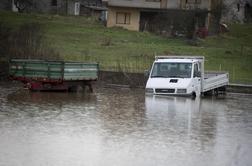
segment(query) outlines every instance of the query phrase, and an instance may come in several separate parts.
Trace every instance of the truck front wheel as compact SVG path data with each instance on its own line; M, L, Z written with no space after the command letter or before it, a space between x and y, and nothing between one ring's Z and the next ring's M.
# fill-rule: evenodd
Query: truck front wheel
M192 99L195 99L196 97L196 92L192 92Z

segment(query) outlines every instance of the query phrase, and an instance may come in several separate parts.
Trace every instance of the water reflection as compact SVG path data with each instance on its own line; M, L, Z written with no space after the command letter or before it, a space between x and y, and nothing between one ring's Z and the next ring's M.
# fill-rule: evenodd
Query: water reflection
M220 104L216 107L211 101L207 100L202 100L198 97L195 101L189 98L174 97L160 96L146 96L145 99L146 108L146 112L148 119L149 123L151 123L155 126L157 126L159 131L161 129L164 136L162 136L168 138L172 136L172 140L175 139L180 142L184 143L186 142L191 145L191 148L198 148L198 150L204 150L205 147L209 146L213 146L215 140L217 123L216 116L209 116L209 114L214 113L211 111L218 111L212 108L223 109L223 105Z
M85 165L118 165L122 166L143 165L168 165L181 166L186 164L190 166L213 165L249 165L251 161L250 156L252 152L252 111L251 96L229 95L225 98L220 99L212 98L206 98L193 100L189 98L156 96L145 96L142 89L97 89L95 93L32 93L25 90L0 85L0 165Z

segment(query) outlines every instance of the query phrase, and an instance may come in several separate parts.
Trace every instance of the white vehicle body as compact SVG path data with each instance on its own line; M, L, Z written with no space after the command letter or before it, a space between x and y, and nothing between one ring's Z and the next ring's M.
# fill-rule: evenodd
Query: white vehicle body
M204 72L204 57L198 56L199 57L183 56L157 56L152 66L146 86L146 93L162 95L184 95L182 96L188 95L199 96L199 95L209 91L215 90L219 88L224 87L229 83L228 73L222 72Z

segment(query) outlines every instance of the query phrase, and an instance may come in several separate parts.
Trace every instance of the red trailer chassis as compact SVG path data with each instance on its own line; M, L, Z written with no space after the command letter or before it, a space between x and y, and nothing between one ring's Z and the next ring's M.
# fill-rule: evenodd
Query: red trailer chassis
M84 90L88 87L90 92L94 92L93 91L92 85L94 81L97 81L97 79L79 80L71 80L55 79L37 78L18 77L10 76L9 78L12 80L16 80L22 82L24 85L24 87L29 89L32 91L73 91L77 91L78 87L80 87Z

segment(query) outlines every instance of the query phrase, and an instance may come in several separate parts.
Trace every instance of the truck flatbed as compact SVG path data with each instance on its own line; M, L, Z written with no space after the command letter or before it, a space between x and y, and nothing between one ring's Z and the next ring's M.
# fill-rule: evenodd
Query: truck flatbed
M214 71L208 71L204 73L204 77L203 84L204 85L202 91L205 92L213 90L217 88L218 88L228 85L229 81L229 76L227 72L221 72L223 71L218 72Z

